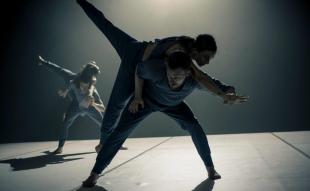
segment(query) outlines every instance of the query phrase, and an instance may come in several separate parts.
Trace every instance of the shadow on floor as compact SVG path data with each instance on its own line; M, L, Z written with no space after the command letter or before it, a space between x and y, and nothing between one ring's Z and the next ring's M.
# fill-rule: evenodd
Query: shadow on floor
M53 154L49 151L45 151L43 155L25 158L18 158L5 160L1 160L0 163L8 164L12 167L12 171L16 171L34 169L41 168L46 166L49 165L62 163L76 160L83 159L83 157L81 157L65 159L65 157L70 157L80 155L96 153L94 152L89 152L79 153L60 155L55 155Z
M71 190L72 191L108 191L108 190L101 186L95 185L94 187L90 188L84 188L81 186L75 189Z
M210 179L207 179L203 181L192 190L193 191L212 191L215 183L215 181ZM84 188L81 186L78 187L70 191L108 191L107 189L101 186L95 185L94 187L90 188Z
M195 187L192 191L212 191L213 187L214 187L215 181L208 178L208 179L205 180Z
M195 187L192 191L212 191L215 183L215 181L210 179L207 179L205 180ZM107 189L101 186L95 185L94 187L90 188L84 188L81 186L78 187L70 191L108 191Z

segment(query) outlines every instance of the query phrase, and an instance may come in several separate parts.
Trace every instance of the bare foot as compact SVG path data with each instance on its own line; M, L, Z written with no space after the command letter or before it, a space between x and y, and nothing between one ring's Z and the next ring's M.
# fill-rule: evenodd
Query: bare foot
M90 176L84 181L83 180L82 186L85 187L89 188L95 186L97 182L97 180L99 177L99 175L95 173L91 172Z
M98 154L99 153L102 147L102 144L98 144L95 148L95 150Z
M213 180L220 179L221 179L221 175L215 171L217 170L214 169L214 167L208 167L207 169L208 173L208 177Z
M55 154L61 154L63 151L63 147L59 147L51 153Z

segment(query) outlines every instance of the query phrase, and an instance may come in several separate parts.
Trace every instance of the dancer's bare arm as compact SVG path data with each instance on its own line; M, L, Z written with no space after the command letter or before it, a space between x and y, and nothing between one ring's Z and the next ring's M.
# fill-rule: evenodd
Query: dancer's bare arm
M223 99L223 103L226 104L235 104L242 103L247 101L249 97L248 96L244 96L236 95L235 88L231 86L227 86L223 84L219 81L210 77L207 73L203 72L199 69L193 64L192 67L193 74L193 78L198 81L201 85L216 95L217 95Z
M133 113L134 113L138 112L139 108L139 107L144 108L144 101L142 96L143 92L144 80L140 78L139 77L137 73L137 69L136 67L135 76L135 86L134 99L132 101L129 106L129 111Z
M60 97L65 98L66 98L67 95L69 91L69 89L64 89L66 90L59 89L58 92L57 92Z
M98 111L103 112L105 111L105 107L102 101L98 92L94 86L93 91L93 96L95 97L91 97L94 99L91 100L91 104L89 105L91 105L97 109Z

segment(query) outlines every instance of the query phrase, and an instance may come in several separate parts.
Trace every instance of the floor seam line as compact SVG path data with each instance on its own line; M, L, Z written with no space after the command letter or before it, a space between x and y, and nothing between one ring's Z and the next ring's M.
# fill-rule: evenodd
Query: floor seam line
M157 144L146 150L140 153L132 158L128 159L127 161L123 162L120 164L107 171L100 175L100 177L105 175L111 172L124 165L137 158L152 150L162 144L174 138L172 137L170 137L166 139Z
M277 138L281 141L289 146L304 156L309 159L310 159L310 156L306 153L300 149L296 147L292 144L285 140L279 136L272 132L271 133L272 135Z

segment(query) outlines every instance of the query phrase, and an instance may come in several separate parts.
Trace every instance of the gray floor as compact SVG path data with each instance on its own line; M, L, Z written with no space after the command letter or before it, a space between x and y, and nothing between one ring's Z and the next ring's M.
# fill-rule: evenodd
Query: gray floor
M217 169L223 178L214 182L207 179L206 171L189 137L173 137L128 139L125 144L130 150L121 150L99 181L97 186L91 189L84 189L80 187L81 181L87 177L94 163L96 155L93 150L98 141L68 141L62 155L48 155L48 151L53 150L57 143L52 142L6 144L0 145L0 191L9 191L28 190L35 191L39 190L52 191L73 191L77 190L112 191L179 191L236 190L240 191L263 190L269 191L278 190L299 190L310 191L310 131L302 131L300 132L264 133L246 134L216 135L208 136L212 151L213 158Z

